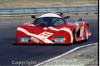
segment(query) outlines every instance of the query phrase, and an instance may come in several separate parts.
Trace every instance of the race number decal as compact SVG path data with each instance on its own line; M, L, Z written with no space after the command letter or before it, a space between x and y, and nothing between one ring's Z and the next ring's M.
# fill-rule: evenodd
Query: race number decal
M53 33L47 32L46 31L44 32L38 35L40 35L40 36L48 38L49 36L53 35Z

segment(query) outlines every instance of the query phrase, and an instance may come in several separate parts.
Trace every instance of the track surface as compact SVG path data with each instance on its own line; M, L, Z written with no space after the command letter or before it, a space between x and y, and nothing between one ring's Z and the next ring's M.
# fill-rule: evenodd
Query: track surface
M36 61L38 63L48 59L54 57L70 50L78 46L85 45L91 43L99 42L98 41L98 17L96 16L91 16L89 17L82 17L84 21L88 21L90 24L90 30L92 33L92 35L90 36L88 41L86 42L80 42L76 44L70 45L13 45L12 42L16 40L16 28L18 25L23 23L24 22L30 22L33 20L31 19L23 19L19 20L17 19L18 20L13 19L5 20L6 19L0 20L0 66L5 65L12 65L12 62L13 60L18 61L24 61L28 60L31 61L29 60ZM72 17L74 18L70 18L74 20L79 19L76 17Z

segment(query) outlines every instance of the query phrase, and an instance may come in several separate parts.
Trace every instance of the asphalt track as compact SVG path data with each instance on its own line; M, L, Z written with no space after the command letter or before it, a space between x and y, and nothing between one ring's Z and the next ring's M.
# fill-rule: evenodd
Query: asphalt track
M6 19L0 20L0 66L5 65L12 65L12 62L13 60L18 61L27 61L25 60L32 61L36 61L34 62L39 63L46 60L61 54L70 50L76 47L92 43L98 42L98 17L97 15L95 16L88 16L82 17L84 21L88 21L90 24L90 30L92 33L92 35L90 36L88 41L86 42L80 42L76 44L70 45L60 45L62 44L58 45L13 45L12 42L16 40L16 27L21 24L25 22L30 22L33 20L31 19L24 19L18 20L19 19L15 20L16 19L11 20L13 19L5 20ZM77 20L78 18L76 17L70 18L73 20Z

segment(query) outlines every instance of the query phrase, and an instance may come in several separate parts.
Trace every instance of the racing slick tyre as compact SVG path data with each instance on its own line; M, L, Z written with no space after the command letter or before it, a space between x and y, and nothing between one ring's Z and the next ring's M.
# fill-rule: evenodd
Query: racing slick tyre
M75 36L76 38L75 33L75 29L73 32L73 43L76 43L76 39Z
M89 34L88 29L88 25L86 28L86 39L85 39L87 42L88 38L88 32Z

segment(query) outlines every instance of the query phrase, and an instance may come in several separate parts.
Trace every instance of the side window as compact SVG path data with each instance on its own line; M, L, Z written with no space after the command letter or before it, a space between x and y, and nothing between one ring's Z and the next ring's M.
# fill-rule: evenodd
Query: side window
M54 26L65 24L64 20L62 19L60 19L54 23Z

